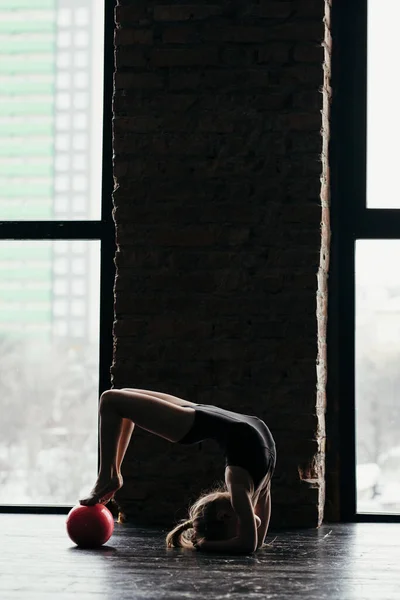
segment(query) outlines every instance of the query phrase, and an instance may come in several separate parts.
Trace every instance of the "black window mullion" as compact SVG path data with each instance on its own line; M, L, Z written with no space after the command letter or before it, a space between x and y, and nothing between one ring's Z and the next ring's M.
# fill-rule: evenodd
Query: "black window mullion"
M103 231L106 231L105 224L101 221L4 221L0 223L0 239L30 240L49 239L101 239L104 235Z
M100 394L111 387L111 378L110 369L113 357L113 322L114 318L115 242L115 226L112 213L112 193L114 184L113 175L112 125L113 119L113 110L112 105L114 78L114 12L117 0L105 0L104 39L103 118L102 201L101 258L100 293L100 327L99 390Z
M400 209L363 209L356 218L354 237L354 239L400 239Z
M339 0L332 3L331 15L332 49L332 92L330 156L331 170L331 221L332 225L331 260L329 287L328 352L328 403L338 406L338 433L337 448L340 458L340 518L344 521L356 521L356 443L355 420L355 267L355 244L366 205L366 68L367 0L354 0L350 3ZM329 408L335 420L335 410L330 404Z

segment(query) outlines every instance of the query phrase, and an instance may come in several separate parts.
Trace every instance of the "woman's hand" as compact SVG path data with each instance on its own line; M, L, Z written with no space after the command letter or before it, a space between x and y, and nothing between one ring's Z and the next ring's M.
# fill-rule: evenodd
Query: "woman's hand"
M204 538L195 538L192 542L195 549L198 550L202 550L203 547L206 542Z

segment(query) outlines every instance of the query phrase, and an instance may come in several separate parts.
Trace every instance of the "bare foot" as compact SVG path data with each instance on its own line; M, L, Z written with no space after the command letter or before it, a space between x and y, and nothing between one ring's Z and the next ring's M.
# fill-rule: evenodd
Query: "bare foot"
M93 489L88 497L79 501L81 505L91 506L97 504L97 503L106 504L123 485L123 480L121 475L119 475L107 480L103 479L98 479Z

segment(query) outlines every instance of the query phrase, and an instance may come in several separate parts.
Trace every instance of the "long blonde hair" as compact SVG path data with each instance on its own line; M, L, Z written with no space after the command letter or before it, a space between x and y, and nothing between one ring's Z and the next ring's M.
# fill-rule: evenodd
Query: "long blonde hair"
M218 519L218 512L222 509L230 507L231 509L230 495L225 486L219 486L219 487L202 495L188 510L189 515L189 519L183 519L174 529L170 531L166 537L166 544L167 548L180 547L190 549L194 548L193 542L200 539L210 540L221 539L225 539L225 523L220 519Z

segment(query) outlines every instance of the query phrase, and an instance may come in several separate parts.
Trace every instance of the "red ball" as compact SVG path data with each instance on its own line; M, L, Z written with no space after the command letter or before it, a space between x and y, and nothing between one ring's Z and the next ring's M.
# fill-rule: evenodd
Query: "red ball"
M108 541L112 534L114 529L114 519L110 511L103 504L96 504L91 506L78 505L71 509L67 516L66 523L67 532L71 540L80 547L85 548L94 548L99 547Z

